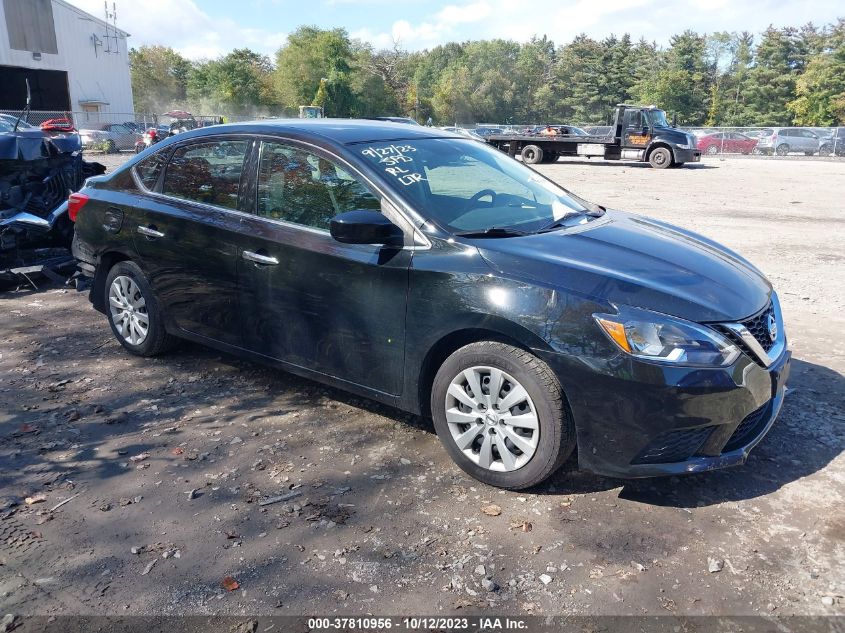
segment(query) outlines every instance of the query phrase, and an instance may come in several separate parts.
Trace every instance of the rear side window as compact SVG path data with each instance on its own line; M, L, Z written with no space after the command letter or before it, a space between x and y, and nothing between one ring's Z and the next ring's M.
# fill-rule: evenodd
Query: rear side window
M248 142L244 140L233 140L193 144L181 147L175 150L166 168L162 193L179 198L231 209L237 209L241 178Z
M135 165L133 169L138 179L145 190L152 191L155 187L162 169L166 161L166 152L158 152Z

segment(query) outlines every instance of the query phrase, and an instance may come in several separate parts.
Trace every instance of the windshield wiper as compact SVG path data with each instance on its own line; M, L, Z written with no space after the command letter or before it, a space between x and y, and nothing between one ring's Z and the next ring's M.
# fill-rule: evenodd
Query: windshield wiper
M475 238L489 238L510 237L523 236L528 234L527 232L505 227L491 227L481 231L474 231L460 232L453 234L458 237Z
M596 218L604 215L606 209L599 205L595 205L596 209L595 210L573 211L568 212L562 217L554 220L537 230L536 233L541 233L550 231L567 226L567 220L577 216L584 216Z

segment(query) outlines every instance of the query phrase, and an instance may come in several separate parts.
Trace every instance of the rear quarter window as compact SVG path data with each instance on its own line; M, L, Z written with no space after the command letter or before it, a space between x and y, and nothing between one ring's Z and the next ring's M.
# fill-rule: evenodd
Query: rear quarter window
M166 162L166 152L159 152L137 163L133 168L134 173L144 189L150 191L154 190L160 174L163 167Z

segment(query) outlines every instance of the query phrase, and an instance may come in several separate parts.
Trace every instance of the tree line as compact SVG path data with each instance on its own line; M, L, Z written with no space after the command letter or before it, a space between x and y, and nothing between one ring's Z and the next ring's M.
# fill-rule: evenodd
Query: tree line
M136 112L160 112L176 107L214 114L296 116L300 105L323 105L326 116L345 117L404 115L439 124L489 122L514 124L560 122L600 124L607 121L614 105L621 102L656 104L677 118L680 125L718 126L791 125L822 126L845 125L845 17L833 25L769 28L757 35L747 32L696 33L688 30L672 37L665 48L642 39L635 41L627 34L597 40L582 34L562 46L543 36L524 43L501 39L449 43L419 52L409 52L399 45L380 50L350 37L344 29L297 28L272 58L247 49L237 49L216 59L189 61L167 46L145 46L129 51Z

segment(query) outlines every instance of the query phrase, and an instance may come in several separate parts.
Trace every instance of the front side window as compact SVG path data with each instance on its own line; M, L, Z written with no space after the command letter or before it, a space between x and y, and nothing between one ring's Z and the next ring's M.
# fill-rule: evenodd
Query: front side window
M248 148L248 142L244 140L233 140L191 144L177 148L174 152L166 168L162 193L179 198L231 209L237 209L241 177L244 159Z
M260 216L320 229L328 230L331 218L339 213L363 209L380 211L381 201L366 186L335 162L295 146L274 142L263 142L261 148L258 179L258 198L257 211Z
M490 229L510 229L529 232L543 229L550 224L569 216L579 216L573 222L589 221L586 211L597 209L532 170L495 149L473 140L448 138L428 139L360 144L357 149L360 155L382 172L394 190L422 215L431 219L447 230L456 233L486 231Z

